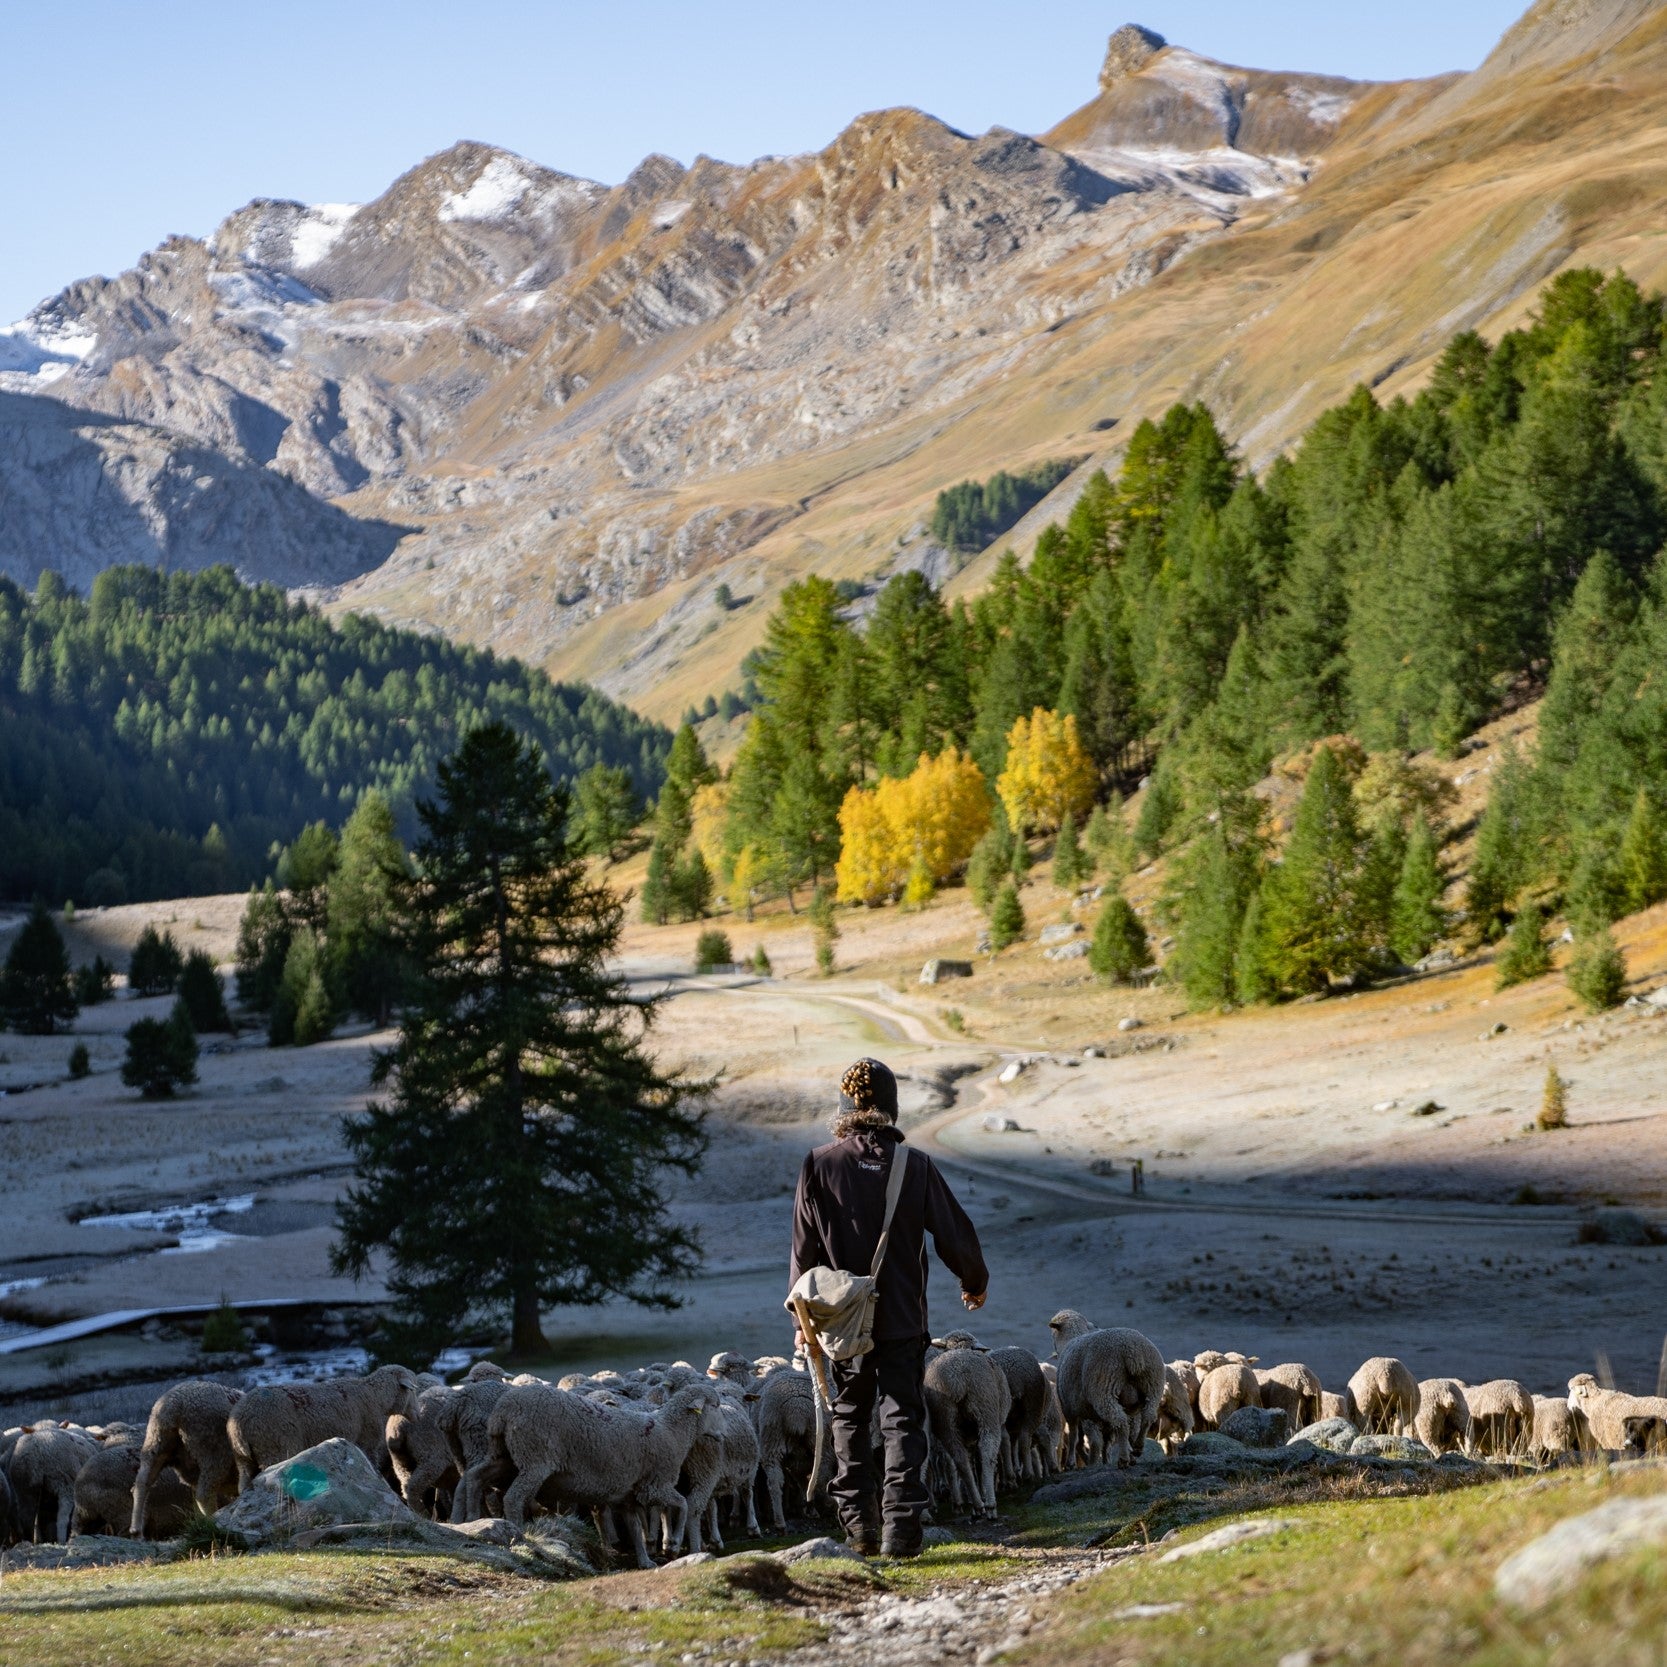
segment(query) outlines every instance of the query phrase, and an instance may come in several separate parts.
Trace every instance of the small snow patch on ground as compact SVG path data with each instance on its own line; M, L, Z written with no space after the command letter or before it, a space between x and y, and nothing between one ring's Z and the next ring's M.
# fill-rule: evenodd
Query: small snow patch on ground
M1314 89L1293 85L1287 89L1286 96L1288 101L1317 125L1336 126L1352 107L1353 99L1344 94L1323 92Z

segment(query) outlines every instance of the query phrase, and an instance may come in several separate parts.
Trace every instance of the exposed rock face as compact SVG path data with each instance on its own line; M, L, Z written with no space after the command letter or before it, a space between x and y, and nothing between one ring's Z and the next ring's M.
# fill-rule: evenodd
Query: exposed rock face
M914 109L863 115L820 152L741 164L651 156L615 187L575 178L474 141L431 156L366 205L252 201L204 240L170 239L120 276L74 283L0 338L0 570L27 582L46 564L81 584L111 561L233 562L246 573L322 590L329 600L526 654L665 715L731 681L781 584L813 568L877 585L911 568L947 580L959 564L925 535L932 494L949 482L1067 454L1092 459L1013 535L1020 550L1137 425L1177 398L1205 399L1258 465L1358 379L1395 394L1461 329L1492 321L1587 244L1635 249L1647 283L1657 188L1637 132L1667 120L1667 67L1640 0L1541 0L1477 75L1384 86L1217 64L1131 24L1113 35L1095 97L1044 135L963 134ZM713 607L719 578L749 606Z
M1099 81L1102 91L1109 91L1113 83L1142 69L1167 43L1163 36L1138 24L1131 23L1121 27L1110 37L1107 53L1100 74Z

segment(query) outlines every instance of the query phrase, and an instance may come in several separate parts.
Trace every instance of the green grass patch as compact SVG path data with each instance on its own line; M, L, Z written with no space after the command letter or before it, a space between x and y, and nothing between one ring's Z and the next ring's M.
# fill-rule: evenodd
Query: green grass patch
M1667 1555L1651 1550L1598 1567L1570 1596L1531 1616L1513 1612L1494 1598L1491 1581L1502 1560L1556 1522L1622 1494L1659 1493L1663 1476L1587 1471L1416 1496L1315 1500L1215 1496L1205 1529L1248 1515L1274 1516L1292 1525L1288 1532L1165 1565L1156 1551L1134 1557L1062 1595L1046 1628L1002 1661L1020 1667L1161 1663L1165 1667L1223 1667L1307 1653L1309 1661L1357 1664L1472 1663L1496 1667L1633 1667L1660 1663L1667 1626ZM1177 1495L1163 1509L1182 1516L1192 1508Z

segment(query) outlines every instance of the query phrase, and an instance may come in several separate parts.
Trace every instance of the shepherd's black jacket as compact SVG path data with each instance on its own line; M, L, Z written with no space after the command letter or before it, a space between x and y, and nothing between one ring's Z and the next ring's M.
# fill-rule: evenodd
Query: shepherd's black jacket
M790 1279L794 1284L808 1267L826 1266L861 1275L868 1274L879 1239L892 1162L906 1158L903 1133L892 1127L867 1129L809 1152L802 1165L795 1201ZM936 1252L968 1294L979 1295L987 1289L988 1275L975 1228L928 1155L919 1151L910 1159L879 1283L873 1337L879 1342L928 1334L926 1233L930 1231Z

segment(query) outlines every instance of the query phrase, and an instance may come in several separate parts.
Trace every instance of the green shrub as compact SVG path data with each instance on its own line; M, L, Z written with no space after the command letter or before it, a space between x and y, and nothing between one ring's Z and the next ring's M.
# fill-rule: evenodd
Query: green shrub
M721 966L726 968L734 963L734 958L730 940L724 931L717 929L702 930L697 939L695 951L695 967L697 972L707 972Z
M194 949L187 955L178 985L179 998L190 1015L194 1028L198 1033L231 1031L233 1027L225 1001L221 979L210 956L204 950Z
M154 927L148 926L142 931L131 954L128 974L130 991L139 996L154 996L173 992L183 968L183 956L171 932L165 930L159 934Z
M1520 910L1512 924L1496 966L1496 988L1501 990L1541 976L1552 968L1551 952L1544 935L1544 915L1538 904L1529 903Z
M222 1295L219 1306L205 1319L202 1337L202 1349L205 1354L241 1353L248 1348L248 1335L240 1315L227 1296Z
M72 1049L68 1058L68 1074L71 1080L82 1080L90 1074L90 1058L85 1043L77 1042Z
M1607 927L1603 927L1579 940L1566 974L1569 987L1587 1010L1593 1012L1605 1011L1619 1004L1624 994L1626 975L1625 960Z
M1022 938L1026 927L1025 913L1014 882L1010 879L996 896L990 915L990 941L994 949L999 951Z
M140 1019L126 1031L127 1052L120 1074L125 1085L138 1089L144 1099L170 1098L180 1089L197 1081L198 1045L189 1014L178 1000L168 1020Z
M751 967L755 974L762 977L769 977L772 972L772 964L764 946L760 943L756 946L751 959Z
M1132 907L1122 895L1115 893L1107 897L1096 924L1088 955L1090 967L1103 982L1130 984L1137 973L1151 963L1150 941L1142 923Z
M73 976L73 990L78 1004L83 1007L95 1006L111 999L114 993L114 968L98 954L92 963L77 967Z
M1561 1076L1556 1066L1552 1064L1548 1066L1543 1088L1541 1107L1537 1117L1537 1127L1543 1131L1566 1128L1567 1122L1566 1081Z

